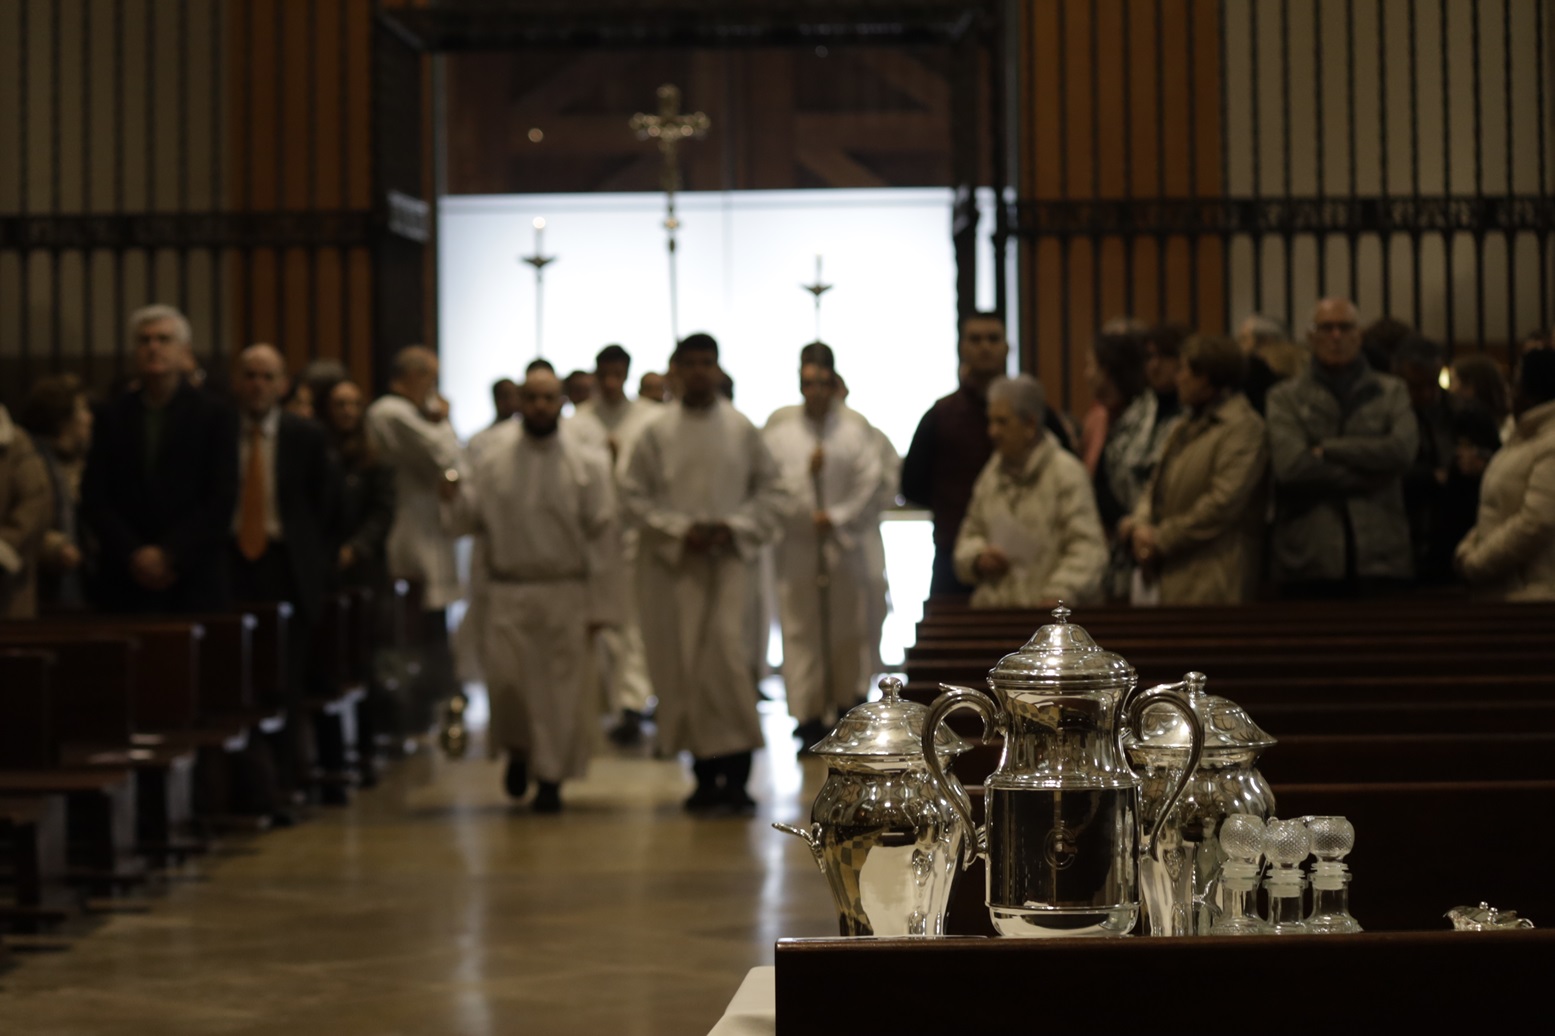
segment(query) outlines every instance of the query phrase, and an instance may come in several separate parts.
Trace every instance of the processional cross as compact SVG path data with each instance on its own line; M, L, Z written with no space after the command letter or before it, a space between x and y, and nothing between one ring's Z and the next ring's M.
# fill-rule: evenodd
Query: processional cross
M832 289L835 285L824 283L822 275L822 256L816 255L816 267L815 282L811 284L801 284L803 289L812 294L814 301L815 325L815 341L821 341L821 315L822 295Z
M672 338L678 344L678 292L676 266L676 233L680 225L675 213L675 196L681 185L679 163L679 147L682 140L704 138L712 123L704 112L684 113L680 112L681 92L674 84L664 84L657 89L658 113L651 115L639 112L630 119L629 125L640 140L652 140L657 143L662 157L660 180L661 188L666 194L667 213L663 225L667 233L670 285L670 309Z
M556 256L544 256L543 251L543 233L546 223L544 217L538 217L533 220L535 231L535 247L534 254L529 256L520 256L519 260L532 266L535 273L535 354L537 358L543 357L542 339L543 323L543 271L546 266L555 260Z

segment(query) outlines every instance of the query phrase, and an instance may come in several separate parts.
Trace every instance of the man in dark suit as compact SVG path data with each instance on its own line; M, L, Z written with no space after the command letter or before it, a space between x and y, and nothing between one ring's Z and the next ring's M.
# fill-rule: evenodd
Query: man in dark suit
M233 373L233 396L239 408L238 435L234 455L240 485L235 509L230 514L229 561L234 598L239 602L289 601L294 609L290 632L288 722L274 744L284 787L297 786L305 777L309 754L302 748L309 734L301 696L331 690L322 671L312 663L326 584L335 567L328 534L337 490L337 474L324 429L314 421L294 415L279 405L289 386L282 357L272 345L255 344L240 352ZM330 769L344 768L339 741L319 734L318 762ZM343 791L326 788L326 801L343 803Z
M130 330L137 379L128 392L108 404L100 415L82 481L82 515L100 542L98 602L104 610L120 612L189 613L221 608L228 600L224 554L237 491L233 415L223 404L187 383L191 334L187 318L172 306L152 305L131 315Z
M310 420L295 416L278 405L288 386L280 352L268 344L255 344L240 353L234 375L234 397L240 408L238 439L234 455L238 473L239 494L230 520L232 588L237 599L256 601L287 600L294 604L299 626L309 630L318 618L328 572L333 570L327 532L337 479L323 427Z

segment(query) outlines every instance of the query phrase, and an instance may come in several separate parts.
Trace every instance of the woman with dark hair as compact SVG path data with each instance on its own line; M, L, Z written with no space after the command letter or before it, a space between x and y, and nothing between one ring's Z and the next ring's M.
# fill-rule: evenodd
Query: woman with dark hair
M342 380L328 390L323 416L340 464L342 483L336 512L339 580L344 586L364 586L381 589L389 585L384 546L394 519L395 497L393 469L377 460L363 422L365 403L362 390L350 380Z
M1555 600L1555 350L1542 349L1526 353L1520 362L1513 399L1517 426L1510 440L1491 460L1483 475L1477 523L1456 549L1455 564L1480 597L1505 600Z
M1092 386L1097 399L1108 409L1106 438L1093 476L1099 515L1113 545L1104 589L1108 599L1128 598L1134 561L1127 543L1117 536L1119 522L1133 511L1161 455L1163 446L1182 415L1163 408L1166 403L1176 406L1176 399L1167 401L1151 387L1149 376L1150 344L1158 336L1139 321L1119 322L1115 329L1105 328L1093 351Z
M48 475L53 502L53 524L44 534L39 561L38 601L43 609L78 610L86 606L85 580L88 558L79 516L81 478L92 433L93 416L86 393L75 376L67 374L42 378L35 383L19 414L19 423L29 432Z
M1481 352L1463 354L1451 362L1450 392L1458 398L1476 404L1489 414L1495 422L1503 444L1510 438L1515 428L1511 405L1509 387L1499 365L1489 356Z
M1147 584L1158 587L1160 604L1236 604L1252 599L1259 572L1259 548L1262 538L1269 459L1265 424L1239 389L1246 366L1238 344L1229 338L1194 336L1183 345L1177 375L1178 396L1188 413L1167 438L1159 464L1130 516L1120 522L1119 539L1129 545Z

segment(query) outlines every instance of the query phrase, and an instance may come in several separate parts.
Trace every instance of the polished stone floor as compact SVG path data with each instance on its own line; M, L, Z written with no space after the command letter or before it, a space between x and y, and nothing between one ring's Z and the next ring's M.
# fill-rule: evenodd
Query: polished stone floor
M781 705L767 705L768 751L758 753L751 789L762 803L756 819L692 820L679 807L691 784L681 762L652 759L647 752L601 752L587 780L566 786L561 816L539 816L504 800L498 765L476 757L452 763L425 751L395 765L384 784L293 828L223 843L220 851L178 872L133 909L104 916L91 927L12 953L0 980L0 1034L273 1034L334 1036L420 1034L703 1034L715 1023L749 967L771 962L776 938L835 934L835 924L824 882L803 843L768 826L804 815L825 771L818 761L795 762Z

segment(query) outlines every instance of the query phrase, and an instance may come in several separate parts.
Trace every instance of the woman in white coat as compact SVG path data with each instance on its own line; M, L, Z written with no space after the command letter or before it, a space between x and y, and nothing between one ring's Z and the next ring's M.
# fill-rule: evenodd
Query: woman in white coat
M1027 373L1011 379L996 379L988 389L988 431L996 450L976 480L967 515L960 529L954 554L958 578L974 586L972 607L1046 608L1060 600L1072 604L1099 600L1108 551L1088 473L1080 460L1065 451L1043 426L1046 408L1041 383Z
M1484 473L1477 522L1456 550L1455 561L1459 572L1474 586L1476 596L1507 600L1555 600L1555 351L1541 349L1524 354L1514 389L1515 430L1504 447L1494 455Z

